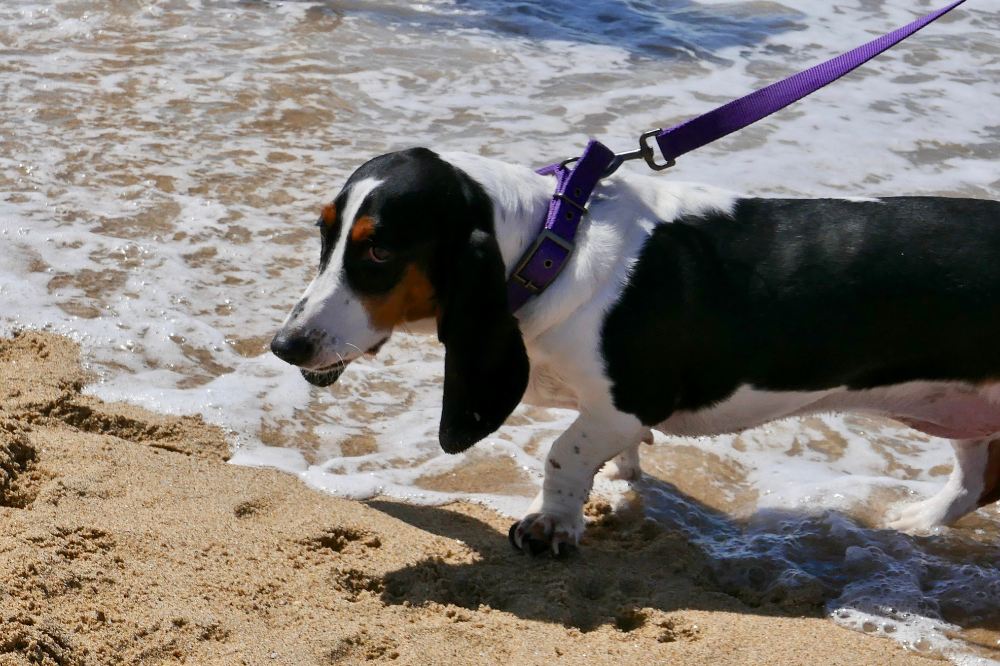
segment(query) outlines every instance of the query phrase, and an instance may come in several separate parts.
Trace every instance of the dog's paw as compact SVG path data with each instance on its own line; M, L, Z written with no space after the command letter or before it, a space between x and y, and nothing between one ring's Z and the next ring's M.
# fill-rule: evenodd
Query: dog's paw
M949 505L936 497L930 499L900 506L893 513L890 520L885 524L889 528L908 533L917 533L930 531L947 523Z
M576 520L571 520L541 513L531 513L512 525L508 534L509 541L517 549L534 556L550 551L556 557L568 555L578 544L584 530L584 524L582 515Z
M949 525L976 508L975 494L971 494L962 486L950 482L935 495L928 499L912 503L898 505L894 508L886 525L890 528L909 533L926 532L942 526Z

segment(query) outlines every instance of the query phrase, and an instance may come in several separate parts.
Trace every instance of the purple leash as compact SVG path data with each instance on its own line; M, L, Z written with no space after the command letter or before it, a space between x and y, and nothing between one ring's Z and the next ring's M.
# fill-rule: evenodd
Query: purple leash
M761 89L707 113L655 134L656 141L668 164L677 157L705 145L762 119L840 78L903 40L964 2L959 0L949 6L828 61Z
M590 196L600 179L612 175L624 161L641 158L655 171L673 166L676 158L756 122L831 83L903 40L964 2L957 0L953 4L837 57L726 104L714 110L664 130L656 129L641 135L638 150L617 155L598 141L591 140L580 157L540 169L537 173L557 176L557 185L543 230L533 245L525 254L508 281L508 306L514 313L533 296L540 294L556 277L565 265L574 247L573 241ZM655 137L666 163L658 164L647 140ZM575 161L573 168L567 166Z

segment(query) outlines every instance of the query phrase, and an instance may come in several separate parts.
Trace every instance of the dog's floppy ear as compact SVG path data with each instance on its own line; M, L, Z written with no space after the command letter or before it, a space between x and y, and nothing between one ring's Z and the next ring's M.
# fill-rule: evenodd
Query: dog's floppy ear
M499 428L519 402L526 388L529 374L529 362L517 321L508 309L504 265L497 242L491 234L481 229L475 229L468 235L468 240L457 247L447 296L443 300L437 335L446 348L443 406L439 434L440 445L449 454L463 451Z

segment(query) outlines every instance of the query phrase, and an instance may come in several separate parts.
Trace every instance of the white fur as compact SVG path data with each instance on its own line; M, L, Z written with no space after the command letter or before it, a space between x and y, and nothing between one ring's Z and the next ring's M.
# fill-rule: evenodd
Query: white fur
M688 437L709 436L736 432L779 419L825 412L854 412L885 416L904 420L915 419L945 430L952 430L957 434L972 429L981 429L984 436L1000 431L1000 420L993 421L1000 414L987 395L987 389L960 382L929 382L919 381L854 392L843 387L824 391L808 392L778 392L757 390L750 386L742 386L724 402L696 412L679 411L655 428L669 434ZM954 416L968 413L981 415L979 421L966 419L959 423L954 423Z
M341 362L349 362L380 342L388 334L373 327L369 319L368 311L357 296L344 281L343 260L349 234L361 204L382 182L369 178L355 183L351 188L344 209L341 213L342 225L326 267L310 284L302 296L303 307L294 309L282 326L292 334L305 336L315 344L316 351L312 359L302 367L308 370L319 370Z
M605 462L614 459L604 473L622 478L638 475L637 445L649 432L636 417L614 408L600 350L600 333L605 313L621 296L643 244L657 226L687 215L732 211L740 195L712 187L632 175L616 175L598 184L578 231L575 250L558 278L539 296L516 312L532 366L525 401L548 406L575 406L581 413L576 422L554 442L548 455L543 489L517 527L515 537L519 544L526 536L547 541L554 551L577 541L584 528L582 511L595 475ZM668 435L698 436L736 432L777 419L819 412L858 411L920 421L941 428L968 429L969 423L955 423L955 415L981 415L983 428L1000 427L1000 389L945 382L913 382L866 391L850 391L844 388L813 392L771 392L744 386L724 402L696 412L679 412L655 427ZM494 202L497 238L509 276L541 228L556 179L477 156L451 153L442 155L481 184ZM982 473L991 432L982 432L983 437L956 440L956 470L939 496L905 510L893 525L903 529L925 529L953 520L974 508L983 486Z

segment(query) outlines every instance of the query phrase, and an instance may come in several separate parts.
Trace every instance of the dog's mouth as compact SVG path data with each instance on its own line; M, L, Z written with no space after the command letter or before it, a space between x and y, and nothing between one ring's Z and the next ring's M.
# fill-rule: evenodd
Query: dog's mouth
M340 376L344 371L353 358L349 360L341 360L333 364L316 369L300 369L300 373L306 381L315 386L322 387L326 387L332 385ZM388 337L383 339L364 352L373 355L378 352L388 339Z
M346 368L349 362L345 361L340 362L315 370L300 369L300 373L306 381L315 386L324 387L331 385L336 381Z

